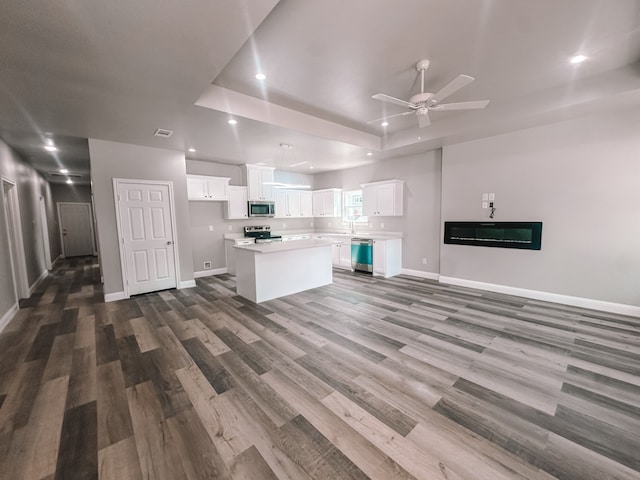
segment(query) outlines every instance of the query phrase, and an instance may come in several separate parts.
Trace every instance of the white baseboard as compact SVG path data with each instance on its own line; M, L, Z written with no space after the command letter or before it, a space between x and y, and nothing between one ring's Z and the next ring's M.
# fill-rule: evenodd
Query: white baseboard
M40 284L47 276L49 272L46 268L41 274L37 280L30 286L29 291L29 296L31 296Z
M52 262L52 269L54 268L56 264L59 260L63 259L63 257L60 253Z
M216 275L228 273L228 271L226 267L222 267L222 268L213 269L198 271L194 272L194 278L199 278L214 275Z
M106 294L105 293L104 298L105 302L109 302L116 301L128 298L125 294L124 290L119 292L117 292Z
M13 318L18 311L19 310L19 306L17 302L0 318L0 334Z
M180 289L187 288L191 288L196 286L196 284L195 280L188 280L186 281L181 281L178 288Z
M402 268L401 270L401 274L406 275L422 278L434 280L439 280L440 276L438 273L428 272L417 270Z
M521 288L475 281L451 277L440 276L439 281L443 283L517 296L567 305L626 315L640 317L640 307L632 305L622 304L591 299L580 297L570 296L541 291L525 289Z

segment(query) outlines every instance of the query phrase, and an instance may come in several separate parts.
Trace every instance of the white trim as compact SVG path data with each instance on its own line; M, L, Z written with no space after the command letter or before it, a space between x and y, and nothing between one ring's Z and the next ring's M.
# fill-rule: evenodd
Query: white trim
M19 310L19 306L17 302L16 303L12 305L10 309L0 318L0 334L4 329L10 322L18 311Z
M422 278L434 280L439 280L440 276L438 273L428 272L417 270L402 268L400 273L404 275L412 276Z
M188 281L184 281L180 282L178 289L188 288L192 288L196 286L196 284L195 280L186 280Z
M222 268L203 270L194 272L194 279L209 276L223 274L228 273L228 269L226 267L222 267Z
M194 280L192 285L182 287L182 283L180 277L180 271L178 238L176 220L173 181L146 180L144 179L133 179L113 178L113 190L115 207L118 244L118 248L121 264L121 276L125 298L130 298L127 287L126 268L126 259L123 251L122 240L122 234L118 188L120 183L134 183L148 185L166 185L168 188L171 223L174 251L174 261L176 288L188 288L196 285Z
M46 212L46 203L44 197L40 196L39 201L40 223L43 240L43 251L44 255L45 267L50 271L52 267L51 253L50 248L50 240L49 235L48 222Z
M125 293L124 291L119 291L121 292L116 292L104 295L104 299L105 303L129 298Z
M6 177L1 177L2 193L4 200L4 183L11 185L7 191L7 201L5 205L5 223L9 244L9 252L11 259L11 266L13 277L13 282L16 301L22 298L28 298L29 294L28 275L26 263L26 254L24 248L24 244L20 211L20 205L16 182ZM9 228L11 224L14 228Z
M30 286L29 291L29 297L31 296L40 284L47 276L49 272L46 268L35 282Z
M580 297L570 296L540 291L487 283L451 277L440 276L439 282L448 284L501 293L567 305L591 309L625 315L640 317L640 307L638 306L602 301Z
M64 258L63 257L61 253L60 255L57 256L55 260L53 260L52 265L52 270L58 262L59 261Z

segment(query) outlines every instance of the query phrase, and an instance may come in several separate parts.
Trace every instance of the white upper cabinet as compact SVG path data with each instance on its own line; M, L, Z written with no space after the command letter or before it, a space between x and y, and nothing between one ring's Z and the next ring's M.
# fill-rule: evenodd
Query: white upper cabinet
M266 167L253 165L246 165L248 196L248 200L256 201L267 200L274 201L274 190L273 186L274 178L274 169L270 167Z
M363 211L365 216L403 216L403 188L404 182L400 180L390 180L365 184L362 185L363 199Z
M187 175L187 182L188 200L197 201L221 201L228 200L228 190L230 178L222 177L215 177L199 175Z
M308 191L294 190L276 189L274 195L275 196L276 218L297 218L312 217L312 192Z
M300 217L313 217L312 198L312 191L300 191Z
M313 217L342 217L342 189L328 189L313 191L312 194L312 199Z
M228 186L228 192L229 198L227 204L226 219L248 219L248 211L247 188L246 186Z

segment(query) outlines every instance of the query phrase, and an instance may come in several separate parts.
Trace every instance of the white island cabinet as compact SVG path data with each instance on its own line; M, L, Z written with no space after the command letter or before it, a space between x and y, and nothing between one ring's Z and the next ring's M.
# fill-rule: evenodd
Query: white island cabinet
M262 244L234 246L236 261L236 286L238 294L254 302L258 303L330 284L332 283L332 242L328 240L314 239L286 242L278 242Z

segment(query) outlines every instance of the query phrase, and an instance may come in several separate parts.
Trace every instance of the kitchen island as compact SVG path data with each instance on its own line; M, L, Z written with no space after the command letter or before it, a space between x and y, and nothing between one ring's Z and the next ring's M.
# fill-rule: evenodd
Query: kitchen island
M332 241L324 239L308 239L289 242L278 242L249 245L235 245L236 269L236 286L238 294L256 303L260 303L269 300L330 284L332 283Z

